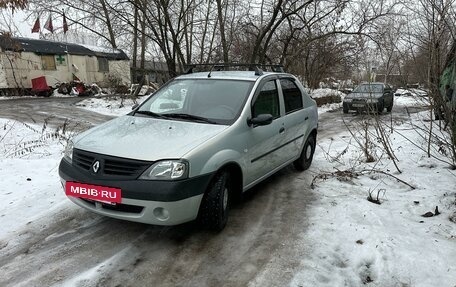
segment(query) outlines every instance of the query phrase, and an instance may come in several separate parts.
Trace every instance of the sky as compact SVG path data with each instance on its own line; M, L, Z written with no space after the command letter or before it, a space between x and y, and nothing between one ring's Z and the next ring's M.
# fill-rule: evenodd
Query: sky
M14 13L9 10L2 10L0 18L0 26L1 30L11 31L16 36L31 38L39 38L39 33L32 34L31 31L33 24L33 20L26 21L27 16L25 12L21 11L15 11ZM41 20L43 25L45 20Z

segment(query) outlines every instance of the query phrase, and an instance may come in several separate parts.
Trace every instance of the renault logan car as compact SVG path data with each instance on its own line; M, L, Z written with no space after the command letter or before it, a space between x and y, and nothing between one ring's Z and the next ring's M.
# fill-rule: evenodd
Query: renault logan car
M256 71L220 71L193 73L180 76L169 82L127 115L119 117L82 133L74 138L68 145L59 167L59 173L66 195L79 206L100 214L120 219L159 225L175 225L199 218L206 227L215 230L222 230L226 223L231 200L292 162L299 171L310 167L315 149L317 133L317 104L308 96L299 80L291 74L279 72Z
M389 85L383 83L373 82L368 83L363 83L358 86L349 94L344 98L343 103L343 113L347 113L351 110L363 111L382 113L385 108L386 108L388 112L391 112L394 102L394 95L392 89Z

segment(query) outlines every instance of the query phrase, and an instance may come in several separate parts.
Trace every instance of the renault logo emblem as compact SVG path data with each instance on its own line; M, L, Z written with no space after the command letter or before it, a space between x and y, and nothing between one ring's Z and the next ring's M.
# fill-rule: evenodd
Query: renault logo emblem
M99 169L100 165L100 163L98 160L94 162L92 166L92 169L94 173L97 173Z

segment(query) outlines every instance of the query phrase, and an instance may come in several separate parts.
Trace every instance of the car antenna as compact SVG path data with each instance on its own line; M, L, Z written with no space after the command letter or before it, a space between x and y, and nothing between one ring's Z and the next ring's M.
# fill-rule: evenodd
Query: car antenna
M262 76L263 74L262 68L261 70L257 65L254 65L255 75L258 76Z

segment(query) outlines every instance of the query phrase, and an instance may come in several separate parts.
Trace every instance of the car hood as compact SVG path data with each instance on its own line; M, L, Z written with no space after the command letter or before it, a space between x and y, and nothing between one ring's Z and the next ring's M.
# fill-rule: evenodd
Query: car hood
M218 134L224 130L229 126L159 119L144 117L135 117L126 115L107 122L97 127L91 129L81 134L74 139L74 148L97 153L126 158L150 161L154 161L162 159L176 159L181 158L190 151Z
M382 93L377 93L371 92L373 93L351 93L345 97L348 98L366 98L364 99L373 98L379 98L384 94Z

